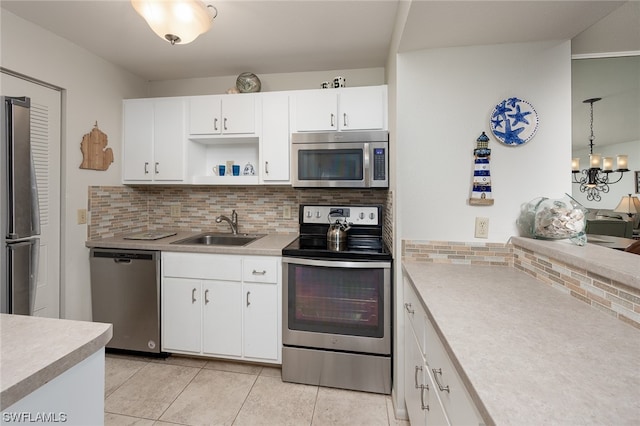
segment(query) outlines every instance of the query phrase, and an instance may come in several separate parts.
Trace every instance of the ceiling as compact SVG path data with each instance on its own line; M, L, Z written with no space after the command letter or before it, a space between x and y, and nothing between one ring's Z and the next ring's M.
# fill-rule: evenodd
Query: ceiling
M190 44L173 46L156 36L127 0L86 1L30 0L0 0L1 7L56 34L149 81L236 75L246 71L262 74L385 67L391 43L401 52L433 48L571 39L622 5L625 1L523 1L444 1L414 0L410 3L396 0L206 0L219 10L211 30ZM396 22L405 22L401 34L394 40Z

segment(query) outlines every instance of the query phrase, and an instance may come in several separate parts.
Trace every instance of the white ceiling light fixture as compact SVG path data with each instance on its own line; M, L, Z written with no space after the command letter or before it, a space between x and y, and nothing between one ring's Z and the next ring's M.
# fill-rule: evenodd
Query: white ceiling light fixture
M200 35L210 30L213 20L217 15L217 9L211 5L207 5L199 0L130 0L137 13L141 15L156 34L173 45L190 43Z

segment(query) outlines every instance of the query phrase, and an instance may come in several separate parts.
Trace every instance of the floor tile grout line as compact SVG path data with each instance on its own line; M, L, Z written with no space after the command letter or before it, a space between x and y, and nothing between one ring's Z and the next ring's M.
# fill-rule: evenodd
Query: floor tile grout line
M196 372L192 378L182 389L176 396L167 406L159 416L157 420L155 421L160 421L161 418L167 411L171 406L180 396L202 371L204 368L204 364L200 367L189 367L192 368L198 368L198 372Z
M145 361L145 365L142 366L138 369L130 376L123 382L110 392L109 395L105 395L104 400L105 398L105 404L107 399L107 398L111 396L113 394L119 389L126 383L139 373L149 362L150 361ZM106 370L105 372L105 380L106 378ZM119 359L116 357L112 358L115 359Z
M318 401L319 394L320 390L320 386L316 386L316 395L314 400L314 404L311 417L310 424L309 426L312 426Z
M257 381L260 376L261 371L262 373L262 368L259 373L256 376L249 390L235 416L231 424L232 425L234 425L240 413L244 407L250 394L254 387L257 382Z

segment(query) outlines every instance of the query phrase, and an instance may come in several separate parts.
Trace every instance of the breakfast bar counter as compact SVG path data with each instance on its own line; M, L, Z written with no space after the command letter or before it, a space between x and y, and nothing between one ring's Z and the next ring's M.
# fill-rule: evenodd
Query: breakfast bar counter
M637 364L640 351L640 330L613 317L515 268L502 266L439 264L424 262L404 261L403 266L404 279L416 293L483 420L488 424L509 425L572 424L633 425L640 419L640 371ZM633 283L637 277L629 277Z
M3 412L3 421L12 415L5 410L23 415L21 419L12 419L8 421L33 421L34 417L24 418L24 414L31 407L36 407L38 412L42 415L41 402L54 404L44 410L49 413L65 411L65 419L71 424L81 424L81 416L73 418L72 408L83 404L82 394L90 394L94 387L98 396L103 402L104 384L104 347L112 336L112 325L108 324L4 314L0 314L0 408ZM64 397L71 405L66 412L64 406L58 405L60 397ZM63 389L66 395L59 395ZM101 419L104 413L98 412Z

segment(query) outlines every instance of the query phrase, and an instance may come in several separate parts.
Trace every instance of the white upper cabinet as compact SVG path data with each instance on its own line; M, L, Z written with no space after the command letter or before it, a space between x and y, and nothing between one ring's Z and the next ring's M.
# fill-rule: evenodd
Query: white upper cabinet
M158 98L156 99L139 99L123 101L123 179L124 183L135 182L181 182L184 178L185 106L184 98Z
M251 94L236 94L232 95L198 96L189 98L189 134L196 137L200 135L248 135L256 133L256 115L255 96Z
M293 123L292 131L339 131L362 130L387 130L387 86L369 86L350 88L309 90L297 92L294 97L295 106L292 112Z
M286 183L290 182L290 142L289 119L289 96L287 93L275 92L273 93L265 93L262 97L262 132L260 148L261 167L260 168L261 182L266 183Z

